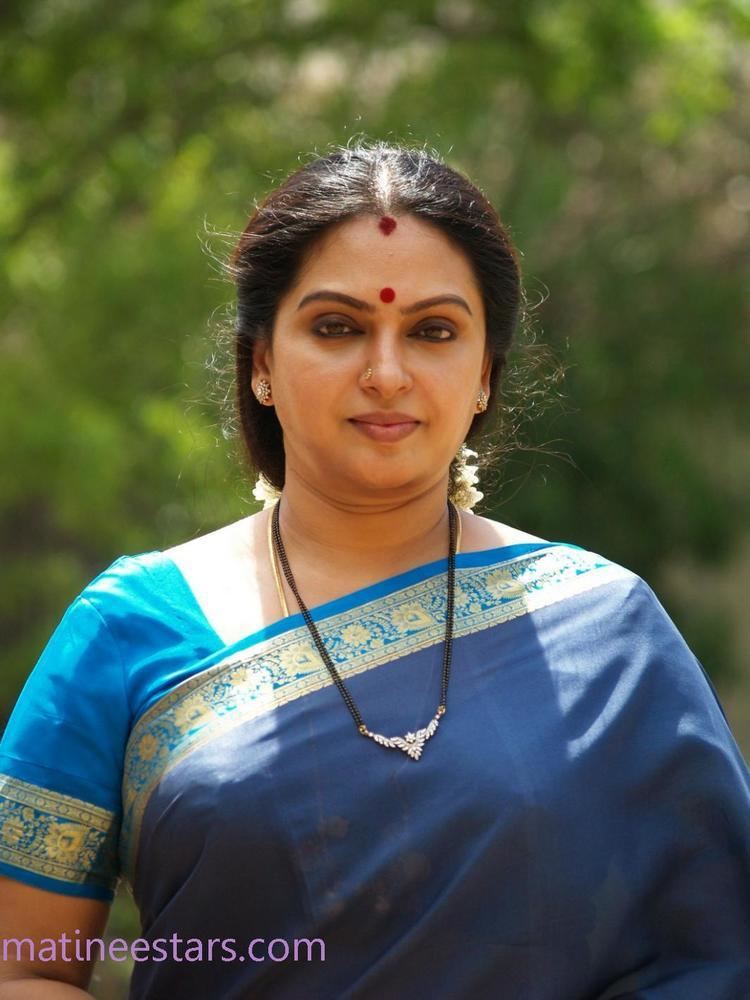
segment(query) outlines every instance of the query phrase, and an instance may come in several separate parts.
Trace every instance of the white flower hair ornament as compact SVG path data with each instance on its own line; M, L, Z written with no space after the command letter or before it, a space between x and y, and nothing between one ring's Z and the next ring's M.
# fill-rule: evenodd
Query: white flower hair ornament
M457 457L459 464L458 473L455 478L455 482L449 497L458 508L471 512L473 507L484 497L483 493L474 487L479 482L477 474L479 466L467 464L467 458L472 457L478 458L478 453L463 444L459 450Z
M253 495L256 500L263 503L263 509L267 509L273 506L281 496L281 492L266 479L261 472L253 490Z

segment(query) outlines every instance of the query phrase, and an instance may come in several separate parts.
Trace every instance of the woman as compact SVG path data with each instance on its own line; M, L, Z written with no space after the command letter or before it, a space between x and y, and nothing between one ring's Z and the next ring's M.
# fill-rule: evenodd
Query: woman
M237 399L248 458L281 499L248 518L169 550L120 558L88 585L68 610L22 692L1 746L0 864L4 936L100 935L118 875L128 880L141 913L144 944L132 976L132 997L506 997L518 1000L737 998L750 995L750 787L748 772L706 676L648 586L631 572L575 545L550 542L460 509L468 486L457 453L476 437L494 406L522 295L516 255L491 205L465 178L421 152L375 144L336 152L304 166L258 206L232 260L237 289ZM84 962L10 962L0 997L79 997L91 973ZM325 960L303 960L249 941L323 940ZM193 942L192 958L158 958L157 941ZM227 961L226 940L235 940L238 957Z

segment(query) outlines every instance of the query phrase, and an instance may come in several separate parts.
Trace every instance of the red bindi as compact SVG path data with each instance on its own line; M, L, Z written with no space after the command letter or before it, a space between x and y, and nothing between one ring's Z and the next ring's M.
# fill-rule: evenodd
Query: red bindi
M384 235L388 235L395 229L397 224L396 219L388 215L384 215L379 221L379 227Z
M395 290L389 287L384 287L380 292L380 299L385 303L389 303L395 300Z

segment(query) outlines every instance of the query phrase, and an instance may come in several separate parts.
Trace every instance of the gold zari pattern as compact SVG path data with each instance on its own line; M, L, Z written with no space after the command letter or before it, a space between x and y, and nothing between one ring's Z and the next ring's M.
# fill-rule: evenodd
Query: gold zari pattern
M51 791L31 783L0 774L0 860L29 872L71 884L95 886L113 891L117 880L117 840L119 820L115 813L67 795Z

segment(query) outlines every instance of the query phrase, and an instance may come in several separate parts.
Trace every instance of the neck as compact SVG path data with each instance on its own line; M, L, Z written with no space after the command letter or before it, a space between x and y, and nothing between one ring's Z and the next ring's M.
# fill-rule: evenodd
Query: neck
M321 573L329 577L332 572L363 571L369 574L380 569L385 574L447 556L449 544L449 528L447 498L448 476L418 495L396 499L368 499L358 503L323 493L293 474L286 477L279 510L282 540L291 564L319 567Z

